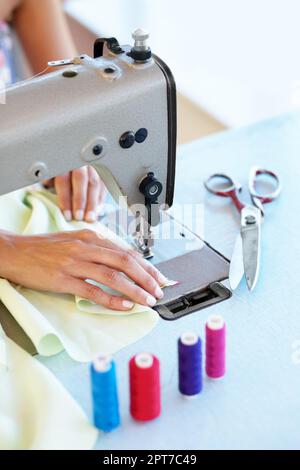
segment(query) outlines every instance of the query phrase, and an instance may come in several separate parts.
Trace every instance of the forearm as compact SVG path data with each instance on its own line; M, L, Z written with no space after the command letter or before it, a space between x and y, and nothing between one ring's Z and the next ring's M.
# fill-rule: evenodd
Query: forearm
M26 55L34 73L38 73L42 71L50 60L67 58L76 55L76 49L70 33L60 0L23 0L15 11L13 19L14 26L21 41Z

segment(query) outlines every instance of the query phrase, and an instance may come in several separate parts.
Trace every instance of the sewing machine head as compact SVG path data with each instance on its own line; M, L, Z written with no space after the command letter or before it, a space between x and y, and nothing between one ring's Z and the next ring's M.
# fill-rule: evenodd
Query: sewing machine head
M140 251L148 258L151 253L152 238L150 228L158 224L160 206L172 206L175 172L176 138L176 94L174 80L168 67L157 57L153 55L146 42L149 35L139 29L133 35L135 42L133 47L119 45L116 39L97 39L94 48L94 58L84 55L74 59L50 62L57 70L49 74L19 83L9 88L6 94L6 105L0 105L0 193L9 192L89 164L96 167L115 199L121 193L125 197L136 225L135 236ZM166 216L156 231L168 224L170 237L156 236L155 264L165 276L180 281L177 285L165 290L164 298L159 301L155 308L164 319L173 320L231 297L231 292L220 283L228 277L228 261L216 252L194 233L170 216Z
M93 165L99 172L114 197L117 193L116 188L127 198L127 203L133 213L139 219L137 234L139 248L146 256L150 255L151 237L149 227L159 222L159 209L161 205L172 206L174 186L176 149L176 97L175 84L169 68L157 57L152 55L147 43L148 34L138 29L133 35L135 42L133 47L119 45L116 39L97 39L94 48L94 58L84 55L72 60L51 62L50 66L58 66L57 71L13 85L6 90L6 105L0 106L0 194L6 193L58 175L88 164ZM68 68L58 68L70 64Z

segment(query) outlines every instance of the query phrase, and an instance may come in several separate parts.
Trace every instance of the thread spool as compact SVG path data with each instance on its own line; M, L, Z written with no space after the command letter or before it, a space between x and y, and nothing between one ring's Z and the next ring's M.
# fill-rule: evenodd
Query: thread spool
M161 409L160 372L160 366L159 361L153 354L143 352L132 357L129 363L130 393L130 413L135 420L142 421L149 421L155 419L160 415Z
M105 432L111 431L119 426L120 422L116 374L115 362L108 356L101 356L93 361L90 368L91 374L93 409L94 421L95 427Z
M196 396L202 391L202 346L200 337L193 332L185 332L178 340L178 356L179 378L179 390L182 395L187 398L191 398Z
M206 324L206 373L208 377L215 379L223 377L225 375L226 361L226 328L224 320L220 315L214 315L209 317Z

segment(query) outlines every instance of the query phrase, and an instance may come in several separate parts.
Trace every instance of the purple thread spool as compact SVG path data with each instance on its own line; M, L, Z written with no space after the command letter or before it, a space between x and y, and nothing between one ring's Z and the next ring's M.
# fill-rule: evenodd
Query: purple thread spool
M215 379L223 377L225 375L226 351L226 328L224 320L220 315L214 315L209 317L206 324L206 373L208 377Z
M192 332L183 333L178 340L179 388L179 392L186 398L190 398L194 397L200 393L202 389L202 361L201 340L199 336Z

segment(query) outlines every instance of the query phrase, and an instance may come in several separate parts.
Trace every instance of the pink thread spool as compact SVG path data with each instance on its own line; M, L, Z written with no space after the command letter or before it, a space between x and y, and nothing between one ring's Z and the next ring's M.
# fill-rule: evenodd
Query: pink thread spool
M225 374L225 366L226 358L225 360L226 352L226 328L224 320L221 316L217 315L213 315L208 318L206 325L206 373L208 377L215 379L223 377Z

